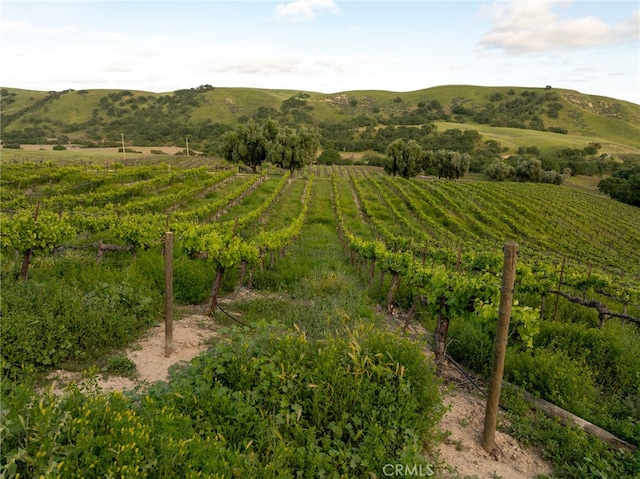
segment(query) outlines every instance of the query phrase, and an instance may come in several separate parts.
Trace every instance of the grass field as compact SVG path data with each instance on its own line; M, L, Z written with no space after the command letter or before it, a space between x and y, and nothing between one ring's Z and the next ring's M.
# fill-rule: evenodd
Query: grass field
M511 153L516 152L520 146L536 146L541 151L558 150L564 148L572 148L581 149L592 143L598 143L602 145L601 153L606 153L614 156L620 154L640 154L640 145L632 146L622 143L615 143L608 137L593 135L563 135L555 133L541 131L498 127L492 127L487 125L465 124L446 122L435 122L438 131L443 131L448 129L477 130L484 138L500 142L501 146L508 148Z

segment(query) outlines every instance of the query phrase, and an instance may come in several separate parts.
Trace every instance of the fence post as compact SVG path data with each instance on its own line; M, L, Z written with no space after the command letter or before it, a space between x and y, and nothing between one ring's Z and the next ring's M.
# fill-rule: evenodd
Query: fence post
M491 379L486 407L482 446L488 453L492 453L494 448L495 434L501 387L503 375L509 325L511 313L518 247L517 243L506 243L504 247L504 262L497 331L495 340Z
M173 350L173 232L166 232L165 235L164 251L165 261L165 357L169 357Z
M564 273L566 260L566 256L563 256L562 264L559 278L557 287L557 291L561 290L562 281ZM555 321L558 307L559 298L559 294L556 294L553 316L552 320Z

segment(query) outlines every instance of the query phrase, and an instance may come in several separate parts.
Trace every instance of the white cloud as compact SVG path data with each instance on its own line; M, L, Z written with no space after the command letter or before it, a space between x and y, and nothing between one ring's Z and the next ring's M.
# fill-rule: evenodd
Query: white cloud
M294 21L302 21L314 19L317 11L326 10L332 13L337 14L341 12L333 0L297 0L289 3L277 5L275 11L277 17Z
M498 3L489 10L495 21L493 29L482 37L480 46L503 49L514 52L532 52L571 48L603 46L631 41L639 41L640 12L636 11L625 21L615 25L610 25L593 16L578 18L562 18L552 11L555 6L562 3L555 0L542 0L533 2Z
M90 33L90 37L95 39L102 40L109 42L132 42L135 40L131 36L117 32L103 31L95 31Z
M23 21L0 21L0 31L5 32L17 32L39 34L62 34L75 33L78 31L76 27L70 26L57 27L41 26L35 26Z

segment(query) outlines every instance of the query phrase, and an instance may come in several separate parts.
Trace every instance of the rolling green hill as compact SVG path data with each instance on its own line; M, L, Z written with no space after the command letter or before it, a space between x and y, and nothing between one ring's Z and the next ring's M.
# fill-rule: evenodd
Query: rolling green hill
M194 146L204 147L229 128L251 119L274 118L283 123L312 126L327 130L378 128L386 126L417 126L436 123L439 132L448 129L476 129L485 140L496 140L507 151L515 152L521 147L536 146L542 151L563 148L582 148L590 143L600 143L600 153L626 158L640 156L640 105L611 98L588 95L566 89L510 87L483 87L467 85L450 85L409 92L375 91L353 91L330 94L284 90L241 88L220 88L204 85L197 88L161 93L124 90L67 90L60 92L46 92L7 88L1 88L2 112L2 137L5 145L43 142L76 143L92 146L113 145L121 141L121 134L125 134L128 145L182 145L185 136L189 136ZM360 148L347 143L340 148L347 151Z

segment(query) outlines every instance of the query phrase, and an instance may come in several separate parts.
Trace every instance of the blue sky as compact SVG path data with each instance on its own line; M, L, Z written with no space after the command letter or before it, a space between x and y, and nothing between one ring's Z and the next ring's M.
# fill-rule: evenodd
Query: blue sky
M449 84L539 87L548 85L640 103L640 14L638 1L547 0L493 1L368 1L364 0L228 1L207 0L174 2L168 1L13 1L1 0L0 11L1 86L42 90L113 88L164 92L207 84L230 87L278 88L329 93L351 90L379 89L402 92Z

